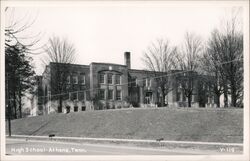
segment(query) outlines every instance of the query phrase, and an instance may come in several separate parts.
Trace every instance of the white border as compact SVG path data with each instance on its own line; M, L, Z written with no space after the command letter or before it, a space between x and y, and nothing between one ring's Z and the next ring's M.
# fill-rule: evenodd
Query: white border
M0 101L1 107L0 111L1 115L1 154L1 160L67 160L194 160L238 160L245 161L249 160L249 99L246 97L249 97L249 31L249 0L243 1L204 1L200 2L196 1L154 1L107 1L92 1L94 2L86 1L76 1L72 2L66 1L7 1L1 1L1 53L0 57L1 65L0 71L1 70L0 86L1 94ZM5 68L4 59L5 61L4 52L4 28L5 16L4 9L6 6L19 7L49 7L61 7L65 6L70 7L77 7L82 5L89 6L125 6L144 5L152 6L156 5L177 6L198 6L202 5L211 6L215 5L218 6L230 6L232 5L243 6L244 10L244 97L244 151L243 155L201 155L197 156L189 155L178 156L174 155L164 156L160 155L154 156L131 155L125 156L111 156L107 155L103 156L102 155L94 156L32 156L6 156L5 153L5 105L5 87L4 74Z

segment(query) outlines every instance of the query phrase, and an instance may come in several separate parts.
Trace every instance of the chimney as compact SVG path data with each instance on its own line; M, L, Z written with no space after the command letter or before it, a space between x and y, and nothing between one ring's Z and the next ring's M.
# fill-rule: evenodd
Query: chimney
M131 67L130 54L130 52L125 52L124 54L124 58L125 64L129 70Z

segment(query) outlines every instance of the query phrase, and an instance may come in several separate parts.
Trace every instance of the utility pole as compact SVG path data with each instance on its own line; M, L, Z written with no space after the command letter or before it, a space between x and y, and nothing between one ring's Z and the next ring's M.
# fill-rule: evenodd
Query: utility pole
M6 104L8 112L8 128L9 138L11 135L11 115L12 111L11 110L11 106L9 104L10 99L9 98L9 89L8 85L9 87L8 79L9 81L8 72L7 75L6 90L7 90L6 93L7 97L6 95L7 100L6 98L7 102L6 100L7 103Z

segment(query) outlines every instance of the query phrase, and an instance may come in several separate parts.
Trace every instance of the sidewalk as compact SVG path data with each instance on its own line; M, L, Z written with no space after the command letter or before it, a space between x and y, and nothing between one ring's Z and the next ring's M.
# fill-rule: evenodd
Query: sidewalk
M171 149L182 149L194 151L201 150L218 152L235 153L242 153L243 151L243 144L239 143L230 143L208 142L201 142L179 141L172 141L164 140L158 141L154 140L132 139L128 139L106 138L97 138L75 137L65 137L55 136L51 138L48 136L39 136L17 135L12 135L11 138L21 139L32 140L40 140L57 141L66 142L87 143L110 144L127 145L131 145L141 147L149 147ZM7 135L6 138L10 138Z

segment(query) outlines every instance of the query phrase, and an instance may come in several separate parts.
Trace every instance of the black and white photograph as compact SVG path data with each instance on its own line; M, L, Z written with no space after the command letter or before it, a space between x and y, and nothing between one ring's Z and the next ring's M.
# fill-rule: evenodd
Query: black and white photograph
M226 160L249 161L249 1L108 1L31 1L1 1L1 99L1 160L139 160Z

